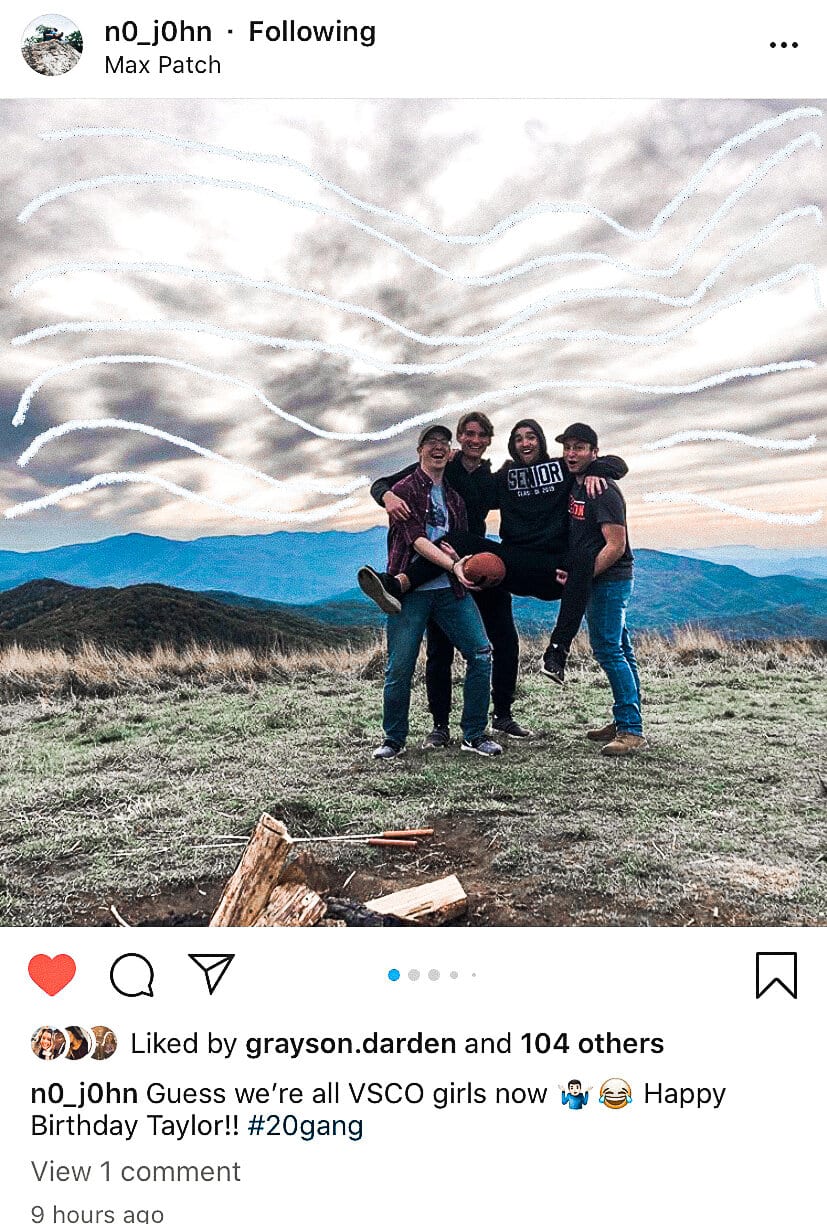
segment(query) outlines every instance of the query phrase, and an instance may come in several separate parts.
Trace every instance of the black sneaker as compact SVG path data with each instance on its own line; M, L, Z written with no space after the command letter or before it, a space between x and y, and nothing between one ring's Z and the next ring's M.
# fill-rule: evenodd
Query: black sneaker
M489 738L485 735L481 735L471 740L463 739L461 746L461 750L476 753L488 757L494 757L502 754L503 749L499 744Z
M373 759L382 760L390 760L405 754L406 747L386 738L382 745L373 751Z
M559 685L563 685L565 681L565 670L568 652L551 641L542 658L540 669L541 673L547 676Z
M442 749L447 747L451 742L449 729L447 725L435 725L425 738L422 744L422 750Z
M363 593L373 600L380 608L384 612L388 614L397 614L401 612L401 601L394 592L394 588L398 589L398 581L388 574L380 574L369 566L364 566L358 570L357 578L358 584Z
M492 727L495 732L513 738L525 739L532 738L532 732L518 723L511 714L495 715L492 717Z

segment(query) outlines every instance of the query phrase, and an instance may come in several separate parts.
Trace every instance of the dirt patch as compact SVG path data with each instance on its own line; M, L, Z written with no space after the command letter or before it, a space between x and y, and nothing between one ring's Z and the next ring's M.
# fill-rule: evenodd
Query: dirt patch
M355 858L351 847L343 843L339 853L327 849L327 858L303 852L297 857L310 885L323 894L361 901L455 873L469 896L469 910L458 926L747 926L764 924L763 911L750 907L748 892L785 896L794 891L800 882L796 870L773 868L751 861L722 858L702 863L706 880L713 874L729 887L720 891L715 887L680 898L653 902L651 898L569 888L549 890L538 877L499 871L495 860L502 849L503 836L482 813L454 810L449 817L435 822L435 836L419 853L379 851L366 863ZM206 926L218 903L226 879L207 878L185 887L149 897L110 896L104 905L89 898L78 899L72 921L82 924L117 925L109 907L113 902L124 920L133 926ZM580 829L544 839L542 850L562 856L593 836ZM747 897L733 898L732 889L745 890Z
M73 921L83 925L120 926L109 906L114 905L125 922L132 926L146 927L163 926L201 927L208 925L224 886L225 880L210 879L197 882L189 886L150 897L127 898L113 894L103 903L91 898L79 898Z
M754 891L764 895L777 896L790 896L800 888L802 881L801 871L796 867L760 863L752 860L721 857L704 861L700 866L705 877L714 879L741 889Z

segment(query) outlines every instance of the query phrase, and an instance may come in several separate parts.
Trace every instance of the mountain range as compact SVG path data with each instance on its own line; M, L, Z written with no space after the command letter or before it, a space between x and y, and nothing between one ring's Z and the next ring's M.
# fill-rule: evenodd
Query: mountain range
M31 580L50 579L86 588L178 588L162 599L175 601L178 612L165 604L164 617L186 621L190 630L200 614L185 598L186 592L199 592L210 606L202 615L216 628L217 608L229 606L254 618L241 633L290 633L289 616L301 618L294 631L303 639L326 624L329 637L334 627L382 625L383 617L355 586L356 569L365 562L381 567L385 553L385 529L377 527L363 532L277 532L266 535L211 537L186 542L135 534L37 552L0 552L0 588L7 591ZM636 628L666 631L687 623L702 623L734 637L803 636L827 639L827 580L786 574L758 577L735 566L646 549L637 549L635 569L636 587L630 619ZM556 611L534 600L515 600L515 616L522 629L547 629ZM107 598L122 616L134 615L127 592L107 591ZM82 592L72 596L74 611L68 622L79 617L83 607ZM141 593L142 606L162 598L157 591ZM260 621L253 623L257 614L269 618L269 629ZM274 630L273 617L281 618L282 628Z
M7 588L32 579L47 577L77 585L91 587L157 583L190 590L220 590L287 603L302 603L328 598L354 586L357 568L363 563L380 564L384 558L386 533L381 527L358 533L336 532L277 532L263 535L206 537L186 542L134 533L85 544L69 545L43 551L23 553L0 551L0 586Z
M810 550L804 551L762 548L744 545L731 545L700 549L689 549L675 550L677 554L722 565L733 565L754 576L789 575L810 579L827 579L827 550Z
M360 633L304 615L293 607L257 601L266 606L250 607L233 602L237 597L218 599L158 584L138 584L121 588L84 588L49 579L37 579L0 593L0 648L14 644L30 648L62 648L71 651L86 643L130 653L149 653L158 644L183 649L190 646L245 647L257 652L273 649L284 652L344 644Z

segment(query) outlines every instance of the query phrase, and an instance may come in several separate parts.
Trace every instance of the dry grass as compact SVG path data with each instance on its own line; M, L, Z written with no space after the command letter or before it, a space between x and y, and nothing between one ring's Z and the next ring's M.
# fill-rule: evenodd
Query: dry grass
M76 653L9 650L0 658L0 798L0 923L38 924L110 922L112 901L132 921L205 923L238 853L225 836L246 837L262 811L279 812L297 836L433 824L439 834L423 855L386 862L380 851L342 845L326 860L337 888L356 870L361 897L457 871L473 899L474 922L513 924L678 924L791 925L827 922L827 847L824 812L827 709L826 658L818 643L734 643L703 631L682 631L672 642L652 634L638 638L650 750L629 761L607 761L583 733L606 720L610 690L584 639L576 643L565 688L550 685L536 670L543 640L526 640L515 713L536 732L532 741L507 741L498 761L482 762L457 749L430 755L417 748L429 725L421 676L415 686L408 755L385 767L371 759L381 733L383 642L289 655L200 650L130 656L87 648ZM461 701L457 664L454 727Z
M649 659L666 653L676 656L681 663L692 663L707 660L750 657L756 659L774 658L781 662L796 661L824 657L825 643L810 639L792 639L738 640L729 639L701 626L687 626L676 630L668 637L658 634L647 634L640 637L640 651L642 658Z
M104 649L88 643L73 653L60 649L26 649L14 645L0 653L0 702L34 698L103 697L168 690L186 684L215 685L240 691L265 681L286 681L309 676L345 676L358 679L375 679L383 674L385 658L383 641L378 637L371 642L284 654L278 651L256 652L246 648L231 649L195 646L179 651L169 647L157 647L147 655Z
M132 692L164 691L185 684L216 685L241 691L263 681L286 681L309 676L344 676L368 680L380 677L384 668L384 645L381 636L366 643L289 653L194 646L180 652L170 647L156 647L151 654L143 655L105 649L86 643L77 651L30 649L13 646L0 653L0 700L69 697L105 697ZM722 661L751 661L771 670L783 663L814 663L826 653L823 643L799 639L735 642L698 626L679 629L671 638L653 632L636 636L636 648L640 661L666 674L676 667ZM544 648L545 639L524 639L521 645L524 663L531 667ZM572 662L581 664L591 659L588 638L582 632L573 645Z
M245 649L219 650L208 647L179 651L157 646L150 655L130 654L85 644L73 654L64 650L28 649L12 646L0 654L0 699L72 696L111 696L130 691L164 690L186 682L247 684L253 681L283 678L281 655L256 655Z

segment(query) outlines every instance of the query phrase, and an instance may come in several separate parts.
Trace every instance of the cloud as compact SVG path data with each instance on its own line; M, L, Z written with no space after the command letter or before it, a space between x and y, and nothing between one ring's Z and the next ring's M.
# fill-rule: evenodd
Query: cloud
M639 267L667 267L756 166L820 123L798 119L728 153L652 239L638 244L592 217L534 217L481 247L447 247L396 222L368 218L296 171L126 140L40 141L40 129L100 125L150 128L198 141L287 154L358 196L452 233L476 233L536 201L585 201L635 229L648 225L721 143L797 103L680 101L641 103L397 101L349 103L105 102L2 103L7 157L0 172L10 215L59 183L106 174L174 173L242 179L358 217L459 275L483 276L547 252L594 250ZM156 437L72 434L36 456L24 475L13 462L40 430L77 418L128 416L280 477L310 475L343 478L392 472L413 454L413 433L380 443L326 442L274 417L240 389L159 366L88 366L44 385L19 431L7 424L24 385L50 366L105 352L155 353L250 382L286 411L333 431L372 431L422 412L438 410L485 391L553 379L611 379L637 383L684 383L727 368L807 357L823 363L827 333L807 284L797 281L730 309L668 345L633 349L595 341L544 341L485 354L466 367L423 377L380 373L360 361L333 354L280 352L231 338L184 334L58 335L6 352L0 452L8 473L2 505L107 471L142 467L214 494L222 481L203 459L184 459ZM9 286L36 268L72 259L178 263L282 282L382 312L414 332L471 334L493 327L555 289L644 287L688 295L729 252L790 208L822 201L819 153L802 147L744 195L674 277L649 282L601 265L554 264L497 287L451 283L342 221L243 193L174 185L103 188L63 198L40 209L27 224L3 226L0 247ZM445 362L462 350L421 346L373 321L255 287L125 272L78 272L39 282L2 309L6 338L46 324L94 318L185 320L366 350L389 362ZM682 397L642 397L616 390L564 389L489 407L497 428L493 456L503 459L509 422L518 414L536 414L553 429L572 419L591 419L614 450L632 458L650 440L676 430L709 427L790 436L823 431L823 370L786 374ZM810 220L799 218L730 266L698 305L684 309L626 299L554 303L513 330L515 336L544 329L657 333L798 262L819 262L821 232ZM182 509L160 489L122 488L91 492L67 510L52 508L4 529L19 548L106 533L105 526L188 535L262 530L196 505ZM709 493L734 481L771 503L783 499L789 470L761 454L733 457L723 448L693 448L650 457L625 483L630 499L697 482L697 462ZM729 542L750 531L689 508L647 515L647 542ZM805 511L817 509L822 443L794 468ZM341 524L362 527L380 520L366 496ZM225 474L228 500L246 492Z

